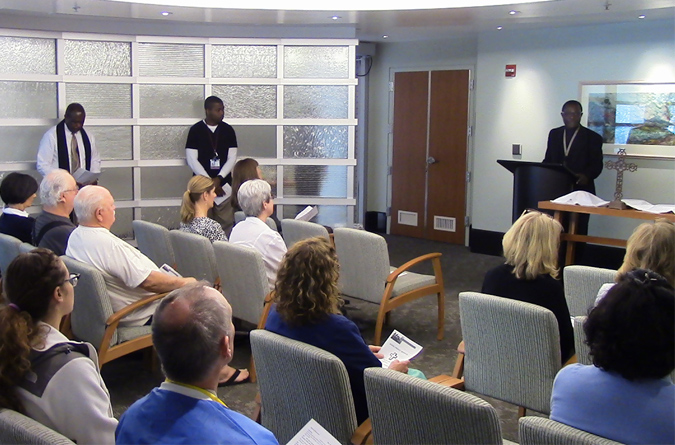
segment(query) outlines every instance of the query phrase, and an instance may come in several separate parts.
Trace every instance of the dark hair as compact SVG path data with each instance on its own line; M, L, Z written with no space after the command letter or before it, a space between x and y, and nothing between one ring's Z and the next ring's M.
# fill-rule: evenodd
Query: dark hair
M163 371L169 379L188 384L196 382L203 378L212 370L220 355L220 343L224 335L228 335L232 341L233 334L231 330L231 312L214 298L203 298L209 283L199 282L184 286L173 291L162 299L153 317L152 326L153 343L162 364ZM166 309L177 300L184 300L189 307L189 313L178 313L179 308Z
M594 365L607 371L616 372L628 380L663 378L675 368L675 293L672 286L660 275L644 269L638 269L622 276L616 284L589 314L584 328Z
M38 182L31 176L23 173L13 172L6 175L0 184L0 197L4 203L8 205L15 204L21 204L28 200L38 189Z
M580 102L576 100L567 100L569 101L565 102L562 108L562 112L567 106L574 105L575 105L579 107L580 112L583 112L583 108Z
M0 309L0 406L23 412L23 406L16 393L16 387L30 369L29 355L32 346L38 343L39 337L43 334L36 323L47 315L54 290L63 283L64 275L62 262L53 252L47 249L38 248L30 252L18 255L8 266L6 275L3 279L4 294L10 304Z
M257 169L259 164L254 158L246 158L238 161L234 166L232 172L232 205L236 210L240 210L240 206L238 202L237 195L241 184L252 179L259 179Z
M77 103L72 103L67 106L65 113L65 116L72 116L73 114L80 113L86 114L84 108L81 104Z
M211 109L214 105L219 104L223 105L223 102L219 97L215 96L210 96L205 99L204 104L204 110Z

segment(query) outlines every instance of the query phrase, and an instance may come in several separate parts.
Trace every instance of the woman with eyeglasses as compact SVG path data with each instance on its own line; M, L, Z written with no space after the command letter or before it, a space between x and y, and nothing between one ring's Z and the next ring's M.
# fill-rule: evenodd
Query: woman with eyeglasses
M675 444L675 387L671 379L675 364L675 291L665 278L651 271L638 269L621 276L618 282L589 314L584 329L593 365L573 364L560 370L554 382L551 400L551 419L612 440L627 444Z
M14 410L24 414L80 444L102 444L115 442L114 432L118 422L114 417L108 391L100 374L96 351L91 344L71 341L58 330L61 320L74 309L74 291L79 275L70 273L63 262L50 250L40 248L19 255L11 262L3 279L4 295L8 304L0 309L0 407Z
M558 252L562 225L548 215L535 210L526 210L507 232L502 242L506 262L486 273L481 292L538 305L550 310L557 319L560 337L561 363L567 362L574 354L574 337L569 310L566 303L562 284L557 278L559 271L557 265Z

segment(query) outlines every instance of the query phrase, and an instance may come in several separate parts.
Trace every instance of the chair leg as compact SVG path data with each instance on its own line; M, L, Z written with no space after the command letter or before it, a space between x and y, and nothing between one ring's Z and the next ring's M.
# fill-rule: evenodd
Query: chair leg
M375 330L374 337L374 342L373 340L374 345L381 345L381 338L384 321L386 316L388 312L387 308L381 305L378 314Z
M255 365L253 356L251 356L251 358L249 370L249 381L252 383L256 383L257 377Z
M391 312L387 312L385 315L384 321L384 325L389 326L390 324L390 320Z
M519 406L518 409L518 417L524 417L526 414L526 408L521 406Z
M444 336L445 300L444 288L437 294L438 306L438 329L437 340L443 340Z

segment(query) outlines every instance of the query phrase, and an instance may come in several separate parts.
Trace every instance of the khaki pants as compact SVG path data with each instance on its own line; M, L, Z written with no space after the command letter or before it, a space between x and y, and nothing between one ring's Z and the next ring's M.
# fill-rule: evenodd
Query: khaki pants
M214 207L209 210L208 216L213 219L217 221L221 226L228 237L229 238L234 222L234 210L231 202L231 198L229 198L223 202L219 205L214 205Z

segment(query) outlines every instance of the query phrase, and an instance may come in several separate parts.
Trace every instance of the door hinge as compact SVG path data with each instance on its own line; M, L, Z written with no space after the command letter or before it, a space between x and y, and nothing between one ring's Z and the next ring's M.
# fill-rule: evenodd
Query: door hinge
M466 181L468 184L471 180L471 173L472 172L468 171L466 173Z
M394 92L394 83L395 82L391 81L388 83L389 87L389 92Z
M387 207L386 212L386 216L389 216L387 217L391 216L391 207Z
M468 215L464 217L464 223L465 227L468 227L470 222L470 218Z
M469 84L469 90L473 90L474 88L474 80L475 79L471 78Z
M393 166L389 166L388 169L388 175L390 175L390 177L393 173Z
M472 126L468 126L467 134L470 138L472 135Z

